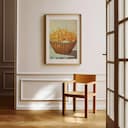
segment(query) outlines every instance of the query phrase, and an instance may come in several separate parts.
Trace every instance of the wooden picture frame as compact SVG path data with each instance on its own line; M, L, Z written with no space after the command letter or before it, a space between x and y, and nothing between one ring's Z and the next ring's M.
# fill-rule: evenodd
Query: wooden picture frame
M79 14L46 14L45 17L45 23L46 29L45 27L46 33L46 46L45 44L46 51L45 49L46 54L45 63L48 64L81 64L81 15Z

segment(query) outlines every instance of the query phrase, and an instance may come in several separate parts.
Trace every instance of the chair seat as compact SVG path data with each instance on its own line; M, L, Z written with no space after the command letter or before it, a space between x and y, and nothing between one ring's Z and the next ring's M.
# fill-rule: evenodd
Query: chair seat
M64 94L64 95L72 97L77 96L81 98L84 98L85 96L84 92L76 91L66 91ZM92 92L89 92L88 94L89 98L91 96L96 96L96 93Z

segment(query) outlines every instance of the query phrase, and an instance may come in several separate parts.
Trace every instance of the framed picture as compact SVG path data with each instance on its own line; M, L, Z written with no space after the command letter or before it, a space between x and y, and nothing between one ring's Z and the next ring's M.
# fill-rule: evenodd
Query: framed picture
M46 14L45 16L46 34L46 54L45 63L48 64L80 64L81 62L81 15L79 14Z

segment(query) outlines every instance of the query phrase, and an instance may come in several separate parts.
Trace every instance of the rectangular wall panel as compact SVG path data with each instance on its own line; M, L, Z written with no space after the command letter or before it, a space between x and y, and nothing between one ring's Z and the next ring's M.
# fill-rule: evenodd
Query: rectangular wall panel
M19 90L21 92L19 92L21 95L21 99L19 100L23 101L28 100L34 101L45 100L61 100L62 96L62 86L61 88L62 82L56 82L53 80L54 81L39 80L37 79L33 80L35 79L31 80L27 79L25 80L21 80L21 85L19 86L21 86ZM27 93L30 92L32 93Z
M7 96L14 95L13 92L14 94L13 90L14 92L14 76L13 69L4 69L0 68L0 96Z
M15 24L16 26L15 21L15 3L14 5L15 1L14 3L15 0L3 0L3 61L6 62L14 62L14 48L15 42L14 44L15 40Z
M3 89L12 90L14 89L14 72L12 71L4 71L3 74Z
M16 23L16 0L0 0L0 34L0 95L3 96L13 96L14 94L14 72L15 66L14 54L16 42ZM12 102L14 101L9 101Z
M0 62L1 64L2 54L2 49L3 35L3 29L2 31L3 23L3 17L2 19L3 15L2 9L3 11L2 4L3 6L2 1L3 0L0 0L0 29L1 27L0 32Z

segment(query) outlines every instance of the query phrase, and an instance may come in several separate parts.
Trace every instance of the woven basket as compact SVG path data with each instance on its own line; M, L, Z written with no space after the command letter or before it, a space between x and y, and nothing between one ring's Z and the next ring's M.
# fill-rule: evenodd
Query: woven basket
M72 50L74 47L76 43L76 42L69 43L65 43L61 42L62 43L58 42L60 43L56 42L50 42L51 45L55 52L61 54L69 54L73 51Z

